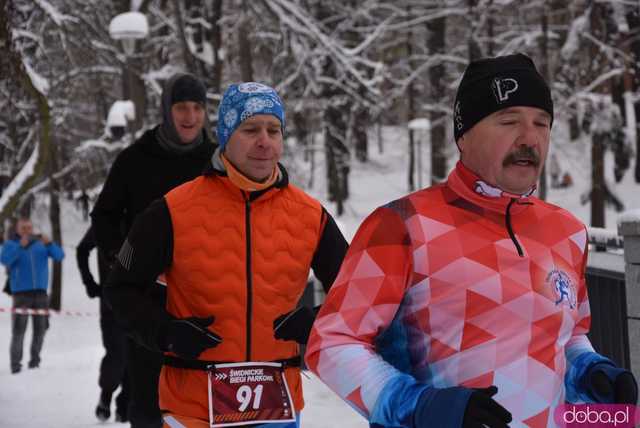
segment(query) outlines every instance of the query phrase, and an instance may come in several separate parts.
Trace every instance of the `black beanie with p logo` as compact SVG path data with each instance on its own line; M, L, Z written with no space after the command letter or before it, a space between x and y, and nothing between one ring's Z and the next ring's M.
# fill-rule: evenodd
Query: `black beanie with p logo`
M458 88L454 105L454 137L456 142L468 130L483 119L493 113L509 107L522 106L539 108L549 113L553 122L553 105L549 87L537 70L532 60L523 53L492 58L486 58L471 62L467 67Z

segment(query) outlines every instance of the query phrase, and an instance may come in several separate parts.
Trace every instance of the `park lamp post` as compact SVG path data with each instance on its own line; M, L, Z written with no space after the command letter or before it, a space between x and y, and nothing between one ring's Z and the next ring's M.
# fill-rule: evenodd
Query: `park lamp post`
M131 59L134 53L136 41L147 37L149 30L148 22L146 16L140 12L132 11L117 15L111 21L109 27L109 33L111 38L115 40L121 41L125 57L122 73L122 96L123 100L132 100L136 104L134 114L126 117L141 117L140 113L142 109L138 97L133 97L133 74L131 70Z

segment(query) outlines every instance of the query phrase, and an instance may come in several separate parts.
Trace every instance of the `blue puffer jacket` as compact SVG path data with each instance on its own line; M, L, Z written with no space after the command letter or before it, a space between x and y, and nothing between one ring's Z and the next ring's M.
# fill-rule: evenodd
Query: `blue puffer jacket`
M61 261L64 257L64 252L56 243L50 243L46 245L40 240L32 237L30 243L25 247L20 246L19 238L9 240L4 243L0 257L0 262L4 265L8 267L10 278L10 289L13 294L27 291L38 290L42 290L47 291L49 279L48 256L57 261Z

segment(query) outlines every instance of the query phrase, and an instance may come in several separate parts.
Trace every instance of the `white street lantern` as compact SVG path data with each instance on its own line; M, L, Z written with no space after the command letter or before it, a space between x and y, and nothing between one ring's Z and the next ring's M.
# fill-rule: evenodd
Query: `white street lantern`
M127 121L131 121L135 120L135 107L132 101L128 100L118 100L113 103L109 111L107 119L107 126L123 126L123 127L127 125Z
M111 136L115 141L119 140L124 135L128 122L135 120L135 107L133 102L129 100L119 100L114 102L109 111L106 126L106 133Z
M122 40L125 52L129 56L133 54L135 40L145 38L149 32L149 28L147 19L145 15L139 12L132 11L120 14L114 17L111 21L109 27L109 33L111 38L115 40Z

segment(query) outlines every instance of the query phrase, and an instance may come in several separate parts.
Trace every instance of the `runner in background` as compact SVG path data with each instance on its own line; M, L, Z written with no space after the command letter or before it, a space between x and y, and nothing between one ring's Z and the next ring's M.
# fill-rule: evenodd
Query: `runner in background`
M215 147L206 129L206 86L193 75L179 73L167 80L163 88L161 110L163 122L144 132L139 139L120 153L111 167L107 179L91 213L94 235L101 255L109 265L114 265L116 255L136 217L148 207L150 203L175 187L198 176L210 159ZM126 348L127 360L127 370L130 386L129 420L132 428L158 428L163 425L158 401L158 378L162 362L162 355L128 339ZM158 284L154 278L148 284L147 297L152 297L161 305L165 303L166 293L163 286ZM131 301L133 311L138 311L137 301Z
M49 258L60 262L64 257L64 252L58 244L52 242L49 237L43 234L34 236L32 221L28 218L21 218L17 221L16 230L16 235L6 241L3 245L0 260L9 270L9 283L12 296L14 309L42 309L47 310L49 306L49 299L47 293L49 282ZM23 343L29 316L28 314L12 313L12 332L10 348L10 356L11 372L16 375L22 369ZM30 350L30 359L27 366L31 369L39 367L41 360L41 352L48 323L48 315L38 314L31 314L33 333Z
M101 421L109 420L111 413L110 407L113 394L120 385L121 391L116 398L115 422L128 422L129 384L126 369L126 336L123 330L115 321L112 310L102 297L102 288L100 284L103 284L108 274L108 265L101 252L97 250L100 283L96 282L89 266L89 258L91 251L96 248L96 243L93 228L90 226L77 247L76 255L77 263L86 292L89 298L100 298L100 326L102 341L105 353L101 361L98 383L101 390L100 399L95 411L97 418Z

